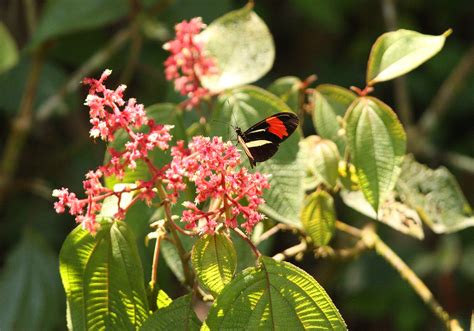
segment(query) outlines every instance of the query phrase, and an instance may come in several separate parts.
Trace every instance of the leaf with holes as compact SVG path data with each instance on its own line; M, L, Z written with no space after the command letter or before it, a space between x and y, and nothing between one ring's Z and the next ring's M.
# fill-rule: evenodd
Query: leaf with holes
M281 144L277 153L267 161L257 164L257 170L262 173L271 174L270 183L270 189L265 191L264 196L266 204L261 208L269 217L281 222L288 223L294 226L300 226L298 216L304 197L304 190L302 183L304 175L302 163L298 157L300 134L297 129L286 141ZM222 125L222 121L229 123L235 119L236 123L244 130L262 119L279 112L291 112L290 108L279 98L264 90L253 86L246 86L228 91L219 97L211 122L211 135L222 136L225 140L230 138L230 126ZM243 165L249 168L248 160L242 155L245 159Z
M401 29L399 30L385 33L378 38L372 47L369 57L366 81L368 85L373 85L376 83L393 79L409 72L428 60L439 52L444 45L446 39L453 31L448 29L444 34L438 36L421 34L415 31Z
M473 212L468 202L464 196L455 178L444 166L434 170L415 161L412 156L406 157L402 165L402 172L396 186L397 191L400 195L402 200L417 211L425 223L436 233L449 233L458 231L474 225L474 217Z
M218 74L206 76L201 76L200 80L203 86L214 92L216 92L254 82L265 75L271 68L273 64L275 55L275 49L272 36L264 21L253 11L250 4L241 9L230 12L219 18L210 24L199 36L204 44L204 50L213 58L214 58L218 68Z
M335 85L327 84L322 84L317 87L312 95L314 106L312 116L313 124L318 134L323 138L331 140L335 142L341 155L344 155L345 145L344 137L342 134L341 120L338 120L338 118L342 119L351 103L356 99L356 94L349 90Z
M232 282L227 285L213 303L202 330L235 329L247 330L262 329L271 329L302 330L310 328L317 328L321 330L347 330L345 323L334 304L325 291L314 278L301 269L287 262L278 262L268 257L262 257L258 268L248 268L238 275Z
M346 135L352 163L356 169L360 187L366 199L377 212L387 195L394 187L400 172L400 167L406 148L406 134L396 115L390 107L378 99L371 97L359 97L350 107L346 115Z
M133 235L126 224L122 222L115 222L111 224L103 224L95 237L83 229L80 225L67 236L60 253L60 271L63 284L66 292L68 309L68 323L70 329L137 329L148 316L148 306L144 283L143 271Z
M305 204L301 213L301 221L305 230L312 240L315 245L320 246L324 246L328 244L334 234L336 217L333 199L330 194L324 191L317 191L309 195L305 200Z
M199 330L201 325L201 324L192 307L192 295L189 294L172 301L169 305L154 312L143 324L139 330L142 331L156 331L161 330L165 331L174 330Z
M214 235L206 235L198 239L194 245L192 252L192 263L197 276L200 280L201 284L215 295L218 295L226 284L230 282L235 272L237 265L237 260L236 251L231 240L225 234L216 234Z

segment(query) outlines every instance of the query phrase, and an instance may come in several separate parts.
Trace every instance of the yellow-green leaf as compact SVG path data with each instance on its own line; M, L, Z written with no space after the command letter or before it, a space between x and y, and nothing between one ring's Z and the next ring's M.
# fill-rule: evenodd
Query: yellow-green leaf
M378 99L371 97L360 97L353 102L346 115L346 135L352 163L356 169L360 187L366 199L377 212L389 192L393 189L400 172L400 167L406 148L406 134L396 115L390 107Z
M322 137L334 141L338 147L340 153L343 154L345 149L345 141L340 121L344 116L348 108L356 98L356 94L349 90L335 85L327 84L323 84L318 86L313 94L314 110L313 108L312 117L313 123L317 132Z
M4 24L0 21L0 74L8 70L14 66L18 61L19 56L18 53L18 49L15 41Z
M421 34L415 31L401 29L396 31L385 33L378 38L372 47L369 57L366 81L368 85L372 85L376 83L386 81L400 76L416 68L438 53L442 48L447 37L453 32L449 30L438 36Z
M230 282L235 272L237 265L237 257L235 249L231 240L225 234L216 234L214 235L206 235L198 239L195 243L192 252L192 263L197 276L204 287L211 291L215 295L219 294L226 284Z
M218 73L214 75L200 77L201 83L211 91L216 92L254 82L265 75L271 68L273 64L275 55L275 49L272 35L269 30L264 21L252 10L252 6L248 5L243 8L230 12L211 23L199 36L204 43L204 50L213 58L214 58L218 68Z
M305 204L301 213L301 220L305 230L316 246L326 246L334 234L336 217L333 198L326 191L317 191L308 196L305 200Z
M222 330L226 329L245 330L278 330L303 330L313 328L320 330L347 330L344 320L328 295L315 279L301 269L287 262L278 262L268 257L261 257L260 266L255 268L248 268L238 275L232 282L227 285L213 303L202 330Z

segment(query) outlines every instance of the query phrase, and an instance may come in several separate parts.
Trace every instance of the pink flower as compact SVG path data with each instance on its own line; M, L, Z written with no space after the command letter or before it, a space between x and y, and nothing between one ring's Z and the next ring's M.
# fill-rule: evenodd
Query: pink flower
M197 17L190 20L189 22L183 21L175 26L176 38L163 45L163 48L171 53L165 62L165 75L167 80L174 80L175 90L179 91L181 95L187 96L186 109L190 109L198 104L202 98L209 95L209 91L205 88L201 86L199 76L211 75L217 73L217 68L213 59L206 56L203 51L203 46L197 37L201 30L206 27L201 18Z
M196 196L194 202L186 201L183 205L188 209L183 212L182 221L187 222L187 229L196 229L202 233L213 233L219 223L232 228L237 227L237 216L241 215L246 221L240 225L249 234L257 223L265 217L257 211L259 205L264 203L263 190L270 187L266 177L259 173L249 173L246 168L236 169L240 164L240 154L234 145L230 142L223 142L220 137L206 138L208 137L197 136L188 144L188 149L184 148L183 142L179 142L177 146L172 148L172 154L173 158L165 176L168 180L167 189L172 191L176 195L186 188L186 181L193 182L196 187Z

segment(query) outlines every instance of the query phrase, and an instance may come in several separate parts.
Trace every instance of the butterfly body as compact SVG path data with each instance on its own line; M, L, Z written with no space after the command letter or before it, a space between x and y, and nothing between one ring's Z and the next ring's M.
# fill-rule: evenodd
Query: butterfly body
M255 167L257 162L262 162L267 160L274 155L277 151L280 143L287 139L295 130L299 123L299 119L295 114L287 112L282 112L270 116L252 126L244 132L238 127L235 129L238 141L241 145L249 160L252 167Z

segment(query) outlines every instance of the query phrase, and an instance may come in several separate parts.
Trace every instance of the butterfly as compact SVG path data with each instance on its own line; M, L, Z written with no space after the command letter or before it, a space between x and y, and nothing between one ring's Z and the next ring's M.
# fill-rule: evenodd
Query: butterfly
M299 123L299 119L295 114L288 112L281 112L270 116L252 126L244 132L238 127L235 128L238 142L240 143L250 162L252 168L256 166L256 163L265 161L272 157L277 151L280 143L287 139L295 130Z

